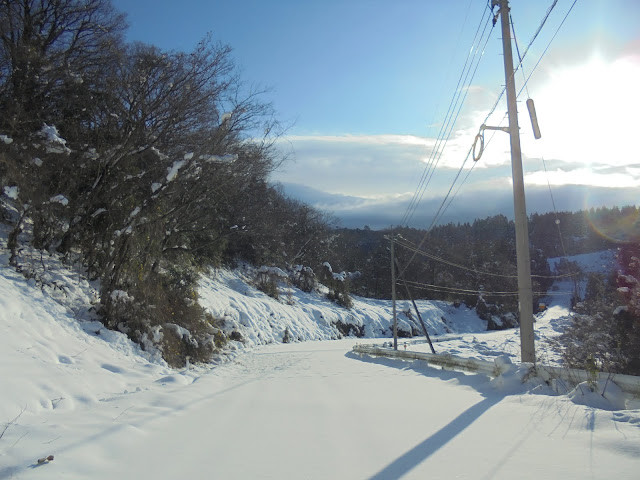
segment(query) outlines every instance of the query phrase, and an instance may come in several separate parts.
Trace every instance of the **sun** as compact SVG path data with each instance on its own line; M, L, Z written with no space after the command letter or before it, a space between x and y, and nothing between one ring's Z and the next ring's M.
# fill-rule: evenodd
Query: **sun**
M614 60L607 60L599 56L595 56L586 63L573 67L550 72L549 79L536 95L535 102L543 138L537 148L542 147L546 158L553 158L586 166L595 165L621 166L636 163L640 160L637 145L638 125L637 118L640 111L640 96L637 89L640 84L640 59L636 57L625 57ZM522 130L530 129L527 118L522 118ZM525 139L527 147L535 143ZM523 136L533 137L529 132L524 132ZM523 105L520 109L526 114L526 109Z

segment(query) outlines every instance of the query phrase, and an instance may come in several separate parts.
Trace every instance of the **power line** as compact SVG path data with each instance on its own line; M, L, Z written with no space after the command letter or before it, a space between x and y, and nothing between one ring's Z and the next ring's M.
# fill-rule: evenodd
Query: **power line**
M537 29L526 48L524 54L519 58L519 62L514 72L521 66L524 58L528 52L530 48L544 26L552 11L555 7L558 1L559 0L554 0L548 9L545 15L541 21ZM515 39L515 32L514 34L514 41Z
M427 173L439 144L440 140L444 133L448 124L449 117L456 98L459 98L459 91L460 83L464 75L472 53L474 50L475 43L482 24L483 15L480 20L473 39L471 47L466 58L456 86L454 90L454 94L450 101L449 106L445 115L445 119L436 138L436 143L433 149L428 162L422 174L416 191L400 223L401 224L405 224L405 219L417 201L418 194L426 178Z
M558 0L554 0L541 21L536 31L533 36L530 40L521 58L518 51L519 59L519 63L515 66L513 74L514 76L518 70L522 65L522 63L528 52L530 48L545 24L552 11L556 5ZM506 91L506 84L502 90L486 117L483 123L487 123L486 122L494 112ZM518 97L519 96L522 90L518 93ZM562 23L558 28L558 30L562 25ZM514 41L515 39L515 32L514 34ZM575 4L577 0L575 0L574 3ZM525 83L526 86L526 80Z
M472 152L471 148L467 153L467 154L452 183L445 197L441 203L420 245L426 240L426 236L436 223L439 218L440 213L443 209L450 195L452 190L461 174ZM415 252L414 254L405 267L400 273L400 277L412 261L415 256ZM419 203L423 197L427 184L423 188L417 201ZM483 47L483 53L490 38L490 34L487 38ZM479 64L478 62L474 71L474 73L469 83L472 81ZM402 223L407 224L413 213L407 217L407 221ZM453 128L453 124L446 140L447 142ZM457 113L456 120L462 107L462 103ZM442 151L441 151L438 158L438 162L442 155ZM435 170L435 165L434 168L429 179L429 181ZM468 92L468 87L465 92L465 99ZM417 203L416 203L413 211L417 208Z
M572 10L577 2L577 0L574 0L571 6L565 15L563 19L550 40L531 71L527 77L521 89L518 93L518 97L522 91L527 85L533 73L536 69L547 52L552 43L562 27L567 19Z
M468 152L448 191L438 209L431 223L418 247L421 248L429 233L439 218L449 206L470 174L470 171L462 182L449 202L447 202L452 190L456 183L469 158L473 152L473 146ZM422 199L425 190L428 183L424 185L425 174L428 174L428 169L432 164L434 171L437 164L431 161L434 157L435 147L430 160L420 181L419 186L400 224L408 224L408 223L416 209L418 204ZM514 69L512 76L517 72L530 48L545 24L551 12L557 3L557 0L554 1L547 11L534 35L528 45L518 64ZM574 6L577 0L575 0L559 26L531 72L525 81L523 87L520 91L517 96L521 94L533 72L543 58L555 37L563 25ZM483 124L487 121L494 112L506 90L505 86L487 115ZM417 252L414 253L405 266L399 273L399 277L401 277L414 259ZM490 36L490 34L485 43L485 48ZM431 179L433 173L432 171L428 178ZM492 8L490 10L491 16L493 16ZM441 157L441 151L438 159ZM451 131L448 132L450 136ZM422 187L421 193L419 192ZM505 116L502 121L504 121ZM493 134L491 139L493 139ZM484 46L483 51L484 54Z
M414 206L413 210L405 222L408 223L412 217L416 210L418 205L422 199L427 188L433 177L436 168L442 157L445 148L449 140L461 111L469 91L469 89L477 71L481 59L484 53L487 44L490 38L489 34L482 48L482 53L479 58L474 69L471 77L466 85L463 89L464 93L455 116L450 124L446 139L441 144L439 149L434 150L436 155L435 162L431 162L431 167L428 175L427 182L423 186L419 196Z
M527 88L527 96L529 96L528 87L528 81L536 68L548 50L553 41L577 2L577 0L574 1L568 10L559 26L536 63L529 76L525 77L524 68L522 70L524 81L523 86L519 92L518 96L522 93L523 89ZM555 222L558 229L558 233L562 251L565 258L566 256L566 252L560 228L560 222L551 186L544 156L541 157L550 195L555 217ZM527 51L537 36L549 15L557 3L557 0L555 0L548 10L546 15L527 48ZM511 17L511 24L517 51L520 58L520 62L519 65L522 65L523 58L520 56L515 33L515 28Z
M518 296L518 291L485 291L481 289L468 289L431 284L407 280L403 280L406 284L415 288L436 291L443 293L476 294L492 296ZM550 296L571 295L571 292L554 292L550 293L544 292L532 292L536 295L543 296Z
M479 275L489 276L513 279L517 278L517 275L508 275L483 271L468 267L445 259L421 250L420 249L402 242L401 240L395 240L396 244L416 253L441 263L475 273ZM551 276L539 275L531 275L532 278L551 279L560 279L575 276L579 274L576 272L567 274ZM404 239L406 243L406 239Z
M517 41L517 37L515 32L515 28L513 18L513 17L510 13L510 19L511 29L513 36L514 42L519 60L519 63L523 68L519 70L521 70L523 76L523 80L526 81L525 73L524 73L523 59L521 55L520 54L519 46ZM530 98L529 92L527 87L527 97Z
M550 15L556 5L558 0L554 0L550 6L526 48L524 53L521 57L518 45L512 16L510 15L511 26L518 56L519 62L514 70L513 75L523 66L523 61L530 48L542 29ZM552 42L567 18L573 8L577 2L577 0L574 1L543 52L531 73L525 79L524 68L522 70L524 82L523 86L517 96L518 98L526 87L528 95L528 89L527 84L533 72L538 65L549 48ZM475 162L465 177L454 194L449 201L440 216L444 214L470 175L475 166ZM494 112L498 105L506 90L505 86L487 115L483 123L485 123ZM489 141L484 145L483 150L487 148L496 133L494 130ZM506 113L500 124L500 126L506 117ZM465 159L465 164L469 155L468 153ZM436 214L436 219L438 218L438 214ZM562 246L564 252L564 244Z
M419 204L430 181L436 166L440 159L444 148L449 139L467 95L469 87L474 77L483 54L486 42L483 47L482 52L478 58L479 47L485 34L490 18L489 16L484 24L484 28L476 46L479 31L482 26L483 15L477 29L470 49L464 64L451 100L443 123L437 137L429 159L424 169L415 192L400 222L401 225L408 224ZM469 75L473 68L473 74L469 80Z

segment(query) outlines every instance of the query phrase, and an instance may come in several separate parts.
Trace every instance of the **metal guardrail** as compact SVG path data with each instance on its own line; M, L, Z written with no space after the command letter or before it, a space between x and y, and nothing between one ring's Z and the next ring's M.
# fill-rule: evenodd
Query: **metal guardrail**
M358 344L352 348L355 353L411 360L421 360L431 364L454 370L482 373L492 377L500 376L504 367L496 362L460 357L448 354L435 354L424 352L397 350L369 345ZM572 385L593 379L611 381L627 393L640 396L640 377L622 374L613 374L598 372L594 375L584 370L573 369L541 365L528 364L532 370L535 369L535 374L545 381L553 379L560 379Z
M352 350L357 353L388 357L426 361L427 363L453 369L459 369L471 372L483 373L490 376L496 376L500 373L496 366L495 362L458 357L448 354L434 354L430 353L400 350L395 350L368 345L355 345Z

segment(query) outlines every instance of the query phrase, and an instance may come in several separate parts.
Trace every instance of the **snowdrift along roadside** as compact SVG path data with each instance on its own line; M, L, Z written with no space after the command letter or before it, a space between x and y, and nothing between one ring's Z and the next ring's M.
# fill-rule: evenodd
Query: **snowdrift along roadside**
M345 309L328 300L319 292L306 293L294 288L280 287L280 300L274 300L251 285L251 268L245 267L233 271L217 270L200 280L200 304L216 317L225 320L227 332L237 331L242 335L245 345L257 345L282 341L287 328L292 341L325 340L341 338L346 334L375 338L392 336L392 306L390 301L353 297L354 305L352 309ZM473 310L463 305L456 307L444 301L417 301L418 307L430 335L486 331L486 321L479 319ZM399 331L407 333L416 331L423 335L409 302L399 302L397 318Z
M9 266L6 244L0 252L0 387L0 421L8 421L22 411L34 414L46 410L71 410L78 406L91 406L108 396L139 390L140 386L174 374L157 352L145 352L122 333L106 329L97 319L93 311L98 301L97 287L86 280L83 275L64 266L57 256L24 248L22 261L32 273L29 280ZM391 330L391 302L354 298L354 309L348 310L336 305L317 292L308 294L295 289L284 289L281 301L276 301L251 286L246 268L234 271L218 270L201 279L199 292L201 304L216 317L225 319L227 334L236 331L241 335L243 341L231 341L227 352L213 360L222 361L237 354L241 350L265 344L282 342L285 330L289 330L291 341L327 340L341 338L344 332L363 333L369 337L389 337ZM454 331L471 332L484 330L487 325L464 306L457 309L443 302L420 302L421 311L430 332L436 334ZM409 318L408 307L401 308L398 315L400 328L409 331L415 327ZM185 370L175 379L179 383L191 383L194 370ZM342 334L337 325L342 325Z

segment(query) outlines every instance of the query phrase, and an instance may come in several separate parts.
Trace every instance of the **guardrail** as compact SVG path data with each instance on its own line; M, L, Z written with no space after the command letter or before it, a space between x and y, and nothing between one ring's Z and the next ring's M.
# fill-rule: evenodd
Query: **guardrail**
M504 365L496 362L460 357L448 354L435 354L423 352L396 350L369 345L362 345L358 344L352 348L355 353L411 360L421 360L431 364L454 370L482 373L492 377L500 376L504 369ZM594 375L583 370L555 367L536 364L528 364L532 370L535 369L536 375L546 381L553 379L560 379L571 385L575 385L584 381L597 380L611 381L620 387L624 392L640 396L640 377L622 374L613 374L598 372Z
M368 345L355 345L352 350L357 353L406 359L421 360L425 361L430 364L436 365L452 369L459 369L471 372L483 373L490 376L498 376L500 373L495 362L458 357L448 354L435 354L424 352L420 352L400 350L395 350Z

